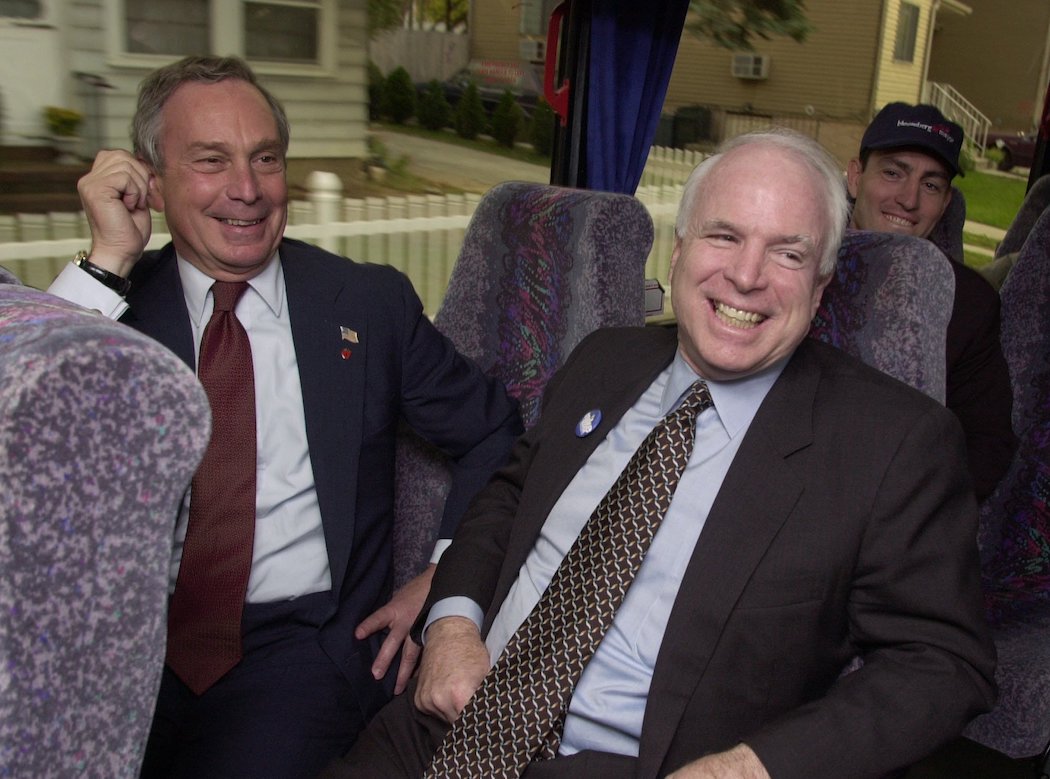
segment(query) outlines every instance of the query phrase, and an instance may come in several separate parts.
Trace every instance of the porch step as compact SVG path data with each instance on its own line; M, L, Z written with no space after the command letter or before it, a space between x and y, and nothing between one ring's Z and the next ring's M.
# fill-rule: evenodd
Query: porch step
M76 188L77 180L89 171L90 165L85 162L74 164L58 164L54 162L54 150L41 147L0 147L0 213L45 213L51 211L80 211L81 207Z

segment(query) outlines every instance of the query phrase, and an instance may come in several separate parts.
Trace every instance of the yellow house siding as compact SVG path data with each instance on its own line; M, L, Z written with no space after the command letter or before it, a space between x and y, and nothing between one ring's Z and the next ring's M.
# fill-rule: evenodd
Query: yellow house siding
M519 56L520 16L517 3L510 0L475 0L469 26L471 59L517 60Z
M932 0L905 0L910 4L919 8L918 28L916 32L914 54L911 62L899 61L894 58L894 52L900 18L901 0L885 0L885 23L882 41L873 109L877 110L889 102L900 101L915 103L920 100L929 36Z
M749 81L731 76L732 53L688 32L683 34L665 105L665 112L672 112L680 106L698 103L718 105L739 111L748 105L756 112L805 114L824 117L857 118L867 115L871 102L871 91L880 17L879 4L866 0L811 0L807 5L807 15L814 29L803 44L784 38L755 42L757 53L770 56L770 78L760 81Z

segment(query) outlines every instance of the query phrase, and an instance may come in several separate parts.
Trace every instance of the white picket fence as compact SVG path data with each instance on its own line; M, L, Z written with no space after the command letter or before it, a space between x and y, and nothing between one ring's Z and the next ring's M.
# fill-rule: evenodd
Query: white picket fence
M290 202L287 236L313 243L349 258L394 266L410 277L430 316L439 308L467 226L481 196L476 194L359 198L343 198L341 182L332 173L315 172L307 179L308 200ZM45 289L78 250L86 248L89 233L83 213L0 215L0 264L31 286ZM666 282L674 239L673 225L684 179L701 158L698 153L654 147L636 196L648 209L654 221L655 241L646 265L646 276ZM170 240L162 215L155 215L149 249L159 248Z

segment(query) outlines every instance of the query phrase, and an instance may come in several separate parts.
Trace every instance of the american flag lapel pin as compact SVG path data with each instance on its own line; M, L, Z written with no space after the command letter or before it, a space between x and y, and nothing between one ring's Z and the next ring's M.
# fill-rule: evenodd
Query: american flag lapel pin
M345 342L340 354L342 360L348 360L352 355L352 350L345 344L359 344L359 337L357 331L344 326L340 326L341 341Z

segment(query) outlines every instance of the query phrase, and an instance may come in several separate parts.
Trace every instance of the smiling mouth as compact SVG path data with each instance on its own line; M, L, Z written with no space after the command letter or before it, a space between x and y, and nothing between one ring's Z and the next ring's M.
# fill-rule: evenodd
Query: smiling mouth
M714 309L716 314L721 321L730 326L745 329L753 328L766 319L765 316L756 312L750 312L738 309L716 301L714 304Z
M898 226L906 228L913 228L915 223L911 220L902 217L887 213L884 213L884 218L891 223Z
M218 221L224 224L237 227L247 227L256 225L261 223L265 220L261 219L247 220L227 218L218 218Z

